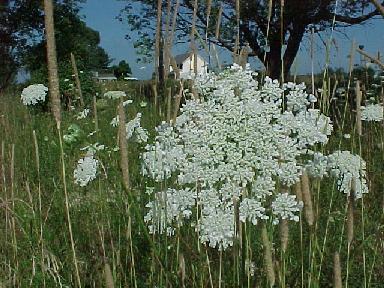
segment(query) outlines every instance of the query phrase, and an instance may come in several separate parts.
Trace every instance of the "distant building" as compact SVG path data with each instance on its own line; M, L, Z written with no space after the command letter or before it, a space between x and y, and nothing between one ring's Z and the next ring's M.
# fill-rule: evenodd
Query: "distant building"
M116 81L117 79L114 75L113 73L104 73L96 71L93 71L92 73L95 80L99 82L105 82Z
M180 78L184 79L189 78L190 78L191 73L195 72L194 71L194 63L195 65L194 53L184 53L186 54L181 54L176 56L175 59L177 66L180 71ZM197 74L208 71L208 65L206 61L198 54L197 55ZM170 66L170 72L174 72L172 66Z

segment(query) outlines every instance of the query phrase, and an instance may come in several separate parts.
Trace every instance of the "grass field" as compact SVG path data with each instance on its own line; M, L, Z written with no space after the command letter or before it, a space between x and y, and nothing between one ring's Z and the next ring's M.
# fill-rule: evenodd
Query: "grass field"
M339 254L341 279L344 287L384 287L384 130L381 123L363 122L363 134L360 138L356 132L353 107L343 102L337 107L341 113L330 116L335 124L334 132L327 145L318 147L319 151L348 150L361 156L367 163L369 193L354 203L354 223L347 222L347 196L337 191L336 182L332 177L324 180L311 179L310 183L315 221L311 228L306 222L303 211L299 222L289 224L289 240L286 252L281 249L279 226L269 221L252 229L248 223L241 225L241 238L235 239L233 247L220 251L201 244L194 228L187 225L177 228L174 236L149 234L144 218L150 196L146 192L146 187L155 185L153 181L141 175L141 155L146 145L128 141L129 171L131 190L124 189L120 166L118 133L109 123L117 114L118 100L98 99L96 106L90 105L91 113L84 119L75 119L81 110L64 111L61 134L66 135L70 126L76 124L79 130L72 143L62 142L50 113L29 109L21 104L19 89L0 96L0 229L0 287L118 287L270 287L270 264L275 274L275 287L336 287L335 270ZM142 113L142 126L149 131L149 143L154 140L156 126L167 119L167 97L160 97L156 107L152 98L143 96L125 83L115 84L110 90L126 90L133 101L126 109L127 120L133 119L138 111ZM73 174L77 161L87 153L79 149L96 142L105 145L105 149L97 152L99 167L97 178L85 187L74 184ZM265 253L271 253L272 263L265 263ZM170 183L155 184L165 188ZM268 238L270 246L266 245L264 235Z

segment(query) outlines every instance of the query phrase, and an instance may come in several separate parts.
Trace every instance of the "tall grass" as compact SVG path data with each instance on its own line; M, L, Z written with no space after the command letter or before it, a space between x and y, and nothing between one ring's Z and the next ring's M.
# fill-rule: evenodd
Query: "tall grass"
M122 146L116 129L112 129L109 123L116 114L119 103L96 99L94 107L98 117L75 121L75 112L63 112L61 133L65 134L70 124L77 123L84 132L75 144L62 143L50 115L24 108L19 101L19 91L10 91L0 97L0 138L1 142L0 185L0 228L4 232L0 234L0 285L7 287L108 287L326 287L333 282L335 287L380 287L384 281L383 236L383 193L384 181L382 175L384 156L382 144L383 130L380 124L362 123L362 134L355 133L354 104L341 99L337 107L342 112L334 122L344 124L336 126L336 136L321 150L328 151L335 149L355 151L367 160L370 192L362 201L353 202L353 239L350 233L351 209L344 195L335 191L335 182L330 179L318 182L304 174L299 185L294 186L294 193L307 204L300 224L289 224L289 242L286 226L276 227L269 223L251 230L246 224L238 224L238 235L234 247L221 252L204 246L199 241L194 229L186 226L178 227L175 238L164 235L150 235L143 219L149 197L145 192L147 187L156 185L141 176L140 154L144 147L131 141ZM126 90L135 102L123 111L128 121L138 112L143 113L142 124L153 135L155 126L164 121L174 121L183 99L182 87L176 86L164 90L165 95L159 95L156 105L149 88L143 94L141 84L127 84L122 82L101 89ZM103 167L97 179L84 188L73 184L73 169L82 153L79 148L96 141L110 148L118 146L129 153L123 155L110 149L98 152L98 158ZM121 156L129 161L129 193L121 170L128 171L121 163ZM332 114L334 107L329 104L332 92L328 89L325 106ZM99 130L93 137L87 135L95 130L95 124ZM139 106L142 101L149 103L146 107ZM250 262L254 263L254 271L250 272ZM349 140L343 136L347 133L352 135ZM164 188L170 183L159 184ZM159 110L167 112L160 115Z

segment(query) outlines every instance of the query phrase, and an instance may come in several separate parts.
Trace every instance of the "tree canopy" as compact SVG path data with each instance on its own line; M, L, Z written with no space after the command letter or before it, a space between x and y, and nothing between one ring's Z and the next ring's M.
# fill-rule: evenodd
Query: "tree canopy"
M6 78L11 78L14 73L19 67L23 66L32 74L36 71L46 69L46 55L44 29L44 14L41 0L2 0L0 14L1 12L0 29L0 52L5 65L0 65L3 67L0 76L0 81L5 83ZM70 53L72 52L78 61L79 65L82 69L94 69L107 67L110 62L108 55L99 45L100 41L99 33L86 25L79 14L79 6L84 0L56 0L54 13L56 44L59 65L63 62L70 62Z
M211 1L198 1L197 20L196 27L201 40L207 31L209 41L231 51L235 50L237 30L239 33L239 46L244 47L249 45L250 55L256 57L263 63L271 77L278 78L283 74L287 75L299 49L305 33L312 30L317 33L334 26L335 28L348 26L365 22L379 13L369 0L349 1L321 0L283 0L279 1L271 0L239 1L239 14L240 18L239 25L237 25L235 0ZM138 46L142 52L149 52L142 46L154 43L143 39L153 38L156 14L157 0L135 0L129 2L124 10L120 19L127 19L132 31L137 31L139 35ZM186 39L189 35L191 30L194 0L169 0L163 1L162 24L166 23L169 18L169 6L173 11L178 6L174 4L179 2L180 6L177 21L177 33L178 39ZM222 13L220 33L218 38L214 37L218 19L218 12L221 5L223 13ZM211 16L207 22L207 14ZM172 5L167 6L168 2Z
M111 69L113 72L116 78L120 79L126 77L127 77L132 74L131 68L130 67L128 63L124 60L121 60L118 65L114 65Z

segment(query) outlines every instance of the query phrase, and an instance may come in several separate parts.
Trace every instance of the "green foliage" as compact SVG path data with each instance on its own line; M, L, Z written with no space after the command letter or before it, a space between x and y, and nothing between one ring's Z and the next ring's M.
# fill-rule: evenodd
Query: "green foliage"
M113 72L116 78L120 80L131 75L132 73L131 69L128 63L124 60L121 60L117 66L116 65L111 68L112 71L113 69Z
M304 35L313 28L316 33L326 30L335 24L336 28L359 24L379 14L369 0L351 1L320 0L308 1L303 5L302 0L293 0L289 1L240 1L240 23L239 30L240 49L248 44L251 51L251 55L258 58L264 64L272 78L277 79L281 76L281 67L283 63L286 76L289 71L297 53ZM213 43L233 52L235 48L235 40L238 28L236 18L236 1L229 0L223 1L213 0L211 1L198 1L197 26L200 35L208 34L209 40ZM122 21L126 21L132 31L137 33L137 42L135 46L143 56L143 60L148 60L150 52L154 45L154 30L156 32L157 0L136 0L128 1L119 18ZM191 29L191 15L193 11L194 1L186 0L180 0L180 8L178 12L176 36L181 43L189 40ZM218 17L219 6L223 6L223 16L221 22L219 39L214 38ZM163 1L162 15L163 28L167 18L167 1ZM207 3L211 3L211 11L209 24L207 28ZM175 5L171 3L171 12L174 12ZM163 29L164 36L167 30ZM332 23L335 17L336 22ZM267 16L271 12L270 18Z
M63 113L63 134L77 133L76 143L65 143L64 147L67 185L75 246L83 286L104 287L103 267L105 261L112 265L115 287L160 287L183 287L181 258L185 264L185 287L210 287L210 280L216 288L221 274L222 287L268 287L263 262L262 244L259 230L242 226L242 242L221 254L200 244L195 229L185 226L181 227L172 238L162 235L151 236L142 220L147 210L145 206L149 199L145 191L146 187L155 185L140 175L142 146L129 141L129 157L132 191L126 194L122 187L118 152L111 150L118 144L117 129L110 126L111 119L116 116L117 100L98 99L99 133L88 136L95 128L92 115L76 121L76 111ZM16 287L54 287L62 285L75 287L74 271L71 248L66 220L59 143L54 121L49 113L33 115L19 101L19 90L0 99L0 116L5 115L0 122L0 134L4 149L2 165L5 177L0 179L0 191L9 202L1 202L0 210L10 221L0 221L0 261L0 282L9 283L8 279L16 279ZM384 280L382 250L383 221L382 208L382 188L384 184L382 174L384 159L381 123L364 125L364 135L360 138L355 134L352 122L348 121L344 130L336 130L336 136L323 149L327 151L335 148L360 152L368 165L370 193L361 201L355 203L355 236L347 262L348 249L345 237L345 208L346 200L343 194L337 192L333 180L312 181L312 194L317 213L316 227L309 228L304 219L301 224L291 224L288 249L284 255L279 248L279 227L268 224L269 236L273 244L274 256L279 273L278 287L284 287L280 281L285 280L285 287L302 287L300 274L304 271L304 287L311 281L310 287L327 287L332 283L333 253L339 250L342 261L342 274L345 278L347 263L349 267L349 287L364 287L363 256L366 262L366 271L371 280L369 287L380 287ZM164 112L167 106L165 98L161 96L157 110L143 87L151 83L136 83L118 82L102 85L103 92L114 89L125 91L134 102L126 108L127 120L131 120L138 111L143 114L142 125L154 135L154 129L165 117ZM96 142L106 145L107 149L97 152L97 158L102 164L98 178L86 187L79 187L73 183L73 171L77 161L85 152L78 149ZM244 263L249 258L256 264L255 275L248 277ZM13 187L10 176L12 143L15 147ZM35 149L33 141L33 129L36 133L40 158L36 162ZM11 190L17 200L12 207ZM347 118L352 117L351 109L347 106ZM344 133L351 133L351 139L343 138ZM140 106L141 101L149 102L145 108ZM39 190L41 194L41 213L39 209ZM3 207L12 208L12 213L8 213ZM11 226L15 219L15 231ZM167 187L167 182L158 184Z
M79 100L74 76L72 66L70 60L65 61L58 62L59 77L60 83L60 90L62 98L62 104L65 106L73 105L77 105ZM86 104L90 104L94 96L100 92L100 90L97 84L93 79L93 76L91 72L86 70L84 66L81 61L77 63L79 73L79 77L84 100ZM31 83L39 83L43 84L48 85L48 72L46 66L42 66L31 74L31 79L28 81Z

